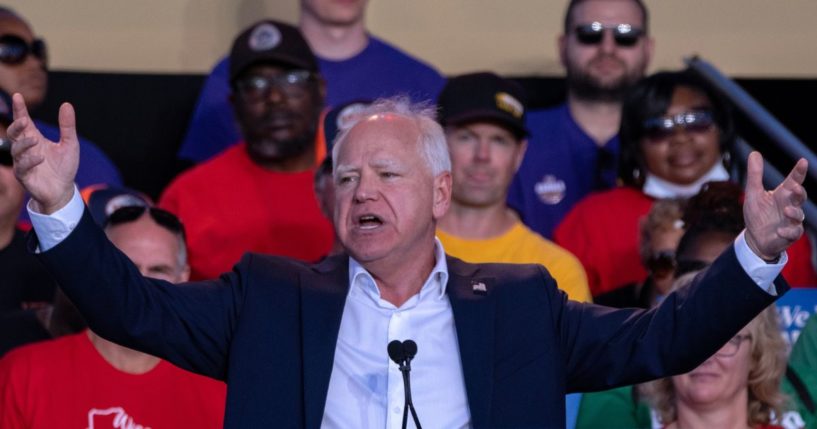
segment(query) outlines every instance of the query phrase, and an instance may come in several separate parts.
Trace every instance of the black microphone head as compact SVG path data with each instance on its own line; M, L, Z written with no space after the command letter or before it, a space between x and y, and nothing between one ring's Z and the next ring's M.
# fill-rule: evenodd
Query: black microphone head
M403 342L403 348L406 359L412 360L417 353L418 349L417 345L414 341L409 339Z
M392 340L388 345L387 349L389 356L393 361L401 366L406 356L404 349L404 345L401 341L397 340Z

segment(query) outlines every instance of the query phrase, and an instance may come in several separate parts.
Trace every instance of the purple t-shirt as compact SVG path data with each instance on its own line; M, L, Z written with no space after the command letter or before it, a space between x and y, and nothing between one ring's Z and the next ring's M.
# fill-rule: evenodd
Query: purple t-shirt
M524 159L509 189L508 204L517 211L526 225L547 238L551 239L555 228L572 207L585 196L594 191L612 188L616 184L619 141L617 135L600 147L580 128L570 114L568 106L564 104L554 108L529 112L525 123L531 134Z
M369 36L369 42L366 48L357 55L343 61L332 61L318 57L321 73L327 84L326 105L330 107L358 99L372 99L406 93L413 101L434 100L445 83L445 78L430 66L410 56L391 45L373 36ZM207 78L198 99L190 124L178 155L182 159L187 159L198 163L211 157L241 140L228 98L230 91L228 75L229 67L228 58L224 58L216 65Z

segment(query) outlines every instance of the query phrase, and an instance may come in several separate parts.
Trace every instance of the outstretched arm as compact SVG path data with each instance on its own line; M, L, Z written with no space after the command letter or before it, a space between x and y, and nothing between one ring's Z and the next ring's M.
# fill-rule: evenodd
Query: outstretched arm
M76 129L76 121L74 109L70 104L64 102L59 111L60 142L53 142L45 138L36 127L29 114L22 96L17 93L13 95L13 107L14 121L8 129L8 135L12 143L15 175L32 197L32 209L43 214L51 214L66 205L73 195L74 183L79 161L79 144Z
M808 165L805 159L800 159L783 182L773 190L767 192L762 184L763 166L763 157L757 152L752 152L748 158L747 179L744 207L744 215L746 226L745 236L747 244L756 255L767 261L775 261L793 243L800 238L804 230L803 223L805 216L802 206L806 200L806 191L802 185L808 171Z

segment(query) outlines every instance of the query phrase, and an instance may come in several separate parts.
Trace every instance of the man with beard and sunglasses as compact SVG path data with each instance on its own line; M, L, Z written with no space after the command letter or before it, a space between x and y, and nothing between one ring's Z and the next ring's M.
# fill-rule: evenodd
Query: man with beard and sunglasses
M182 218L187 226L192 279L212 278L230 269L246 251L287 256L306 261L316 261L328 253L332 246L333 230L329 221L322 215L314 195L313 176L317 158L315 140L324 99L324 85L315 56L298 29L283 23L268 20L256 23L244 31L235 39L230 56L231 101L236 120L244 137L244 141L178 177L162 195L159 205Z
M0 6L0 90L10 94L18 92L24 95L28 108L34 110L44 101L48 85L47 60L47 48L44 40L35 37L31 27L24 18L11 9ZM121 176L113 162L94 144L81 138L80 143L81 147L80 156L84 166L79 169L77 176L77 183L81 187L97 184L121 185ZM44 135L56 141L59 137L59 128L39 120L34 121ZM23 212L24 218L28 214Z
M509 191L509 204L519 212L527 225L547 238L553 238L553 231L572 206L590 192L615 186L621 102L624 93L644 75L653 51L653 41L648 35L648 11L641 0L571 0L566 11L563 34L558 39L559 56L566 70L567 102L552 109L529 112L527 126L531 133L528 151Z

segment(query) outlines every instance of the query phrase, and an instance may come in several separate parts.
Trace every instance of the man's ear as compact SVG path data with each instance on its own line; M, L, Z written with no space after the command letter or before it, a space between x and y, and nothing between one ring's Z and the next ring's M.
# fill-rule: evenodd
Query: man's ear
M527 139L523 139L518 142L519 146L516 154L515 165L514 173L516 173L520 167L524 159L528 145Z
M446 171L434 177L433 203L432 212L434 220L437 220L444 216L450 205L452 190L452 177L450 171Z
M189 264L185 264L181 271L180 276L179 274L180 282L185 282L189 281L190 277L191 271Z

